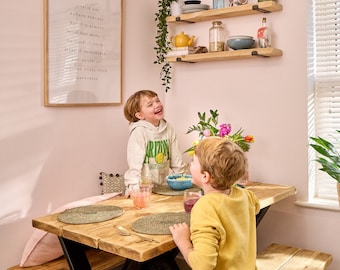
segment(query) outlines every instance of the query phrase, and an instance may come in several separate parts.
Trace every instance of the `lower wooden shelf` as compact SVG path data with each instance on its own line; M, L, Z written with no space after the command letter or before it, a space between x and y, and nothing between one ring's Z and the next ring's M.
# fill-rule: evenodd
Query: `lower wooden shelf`
M190 63L201 62L217 61L230 60L243 59L255 57L277 57L282 56L283 53L282 50L273 48L251 48L253 49L235 50L209 53L191 54L187 55L177 56L166 57L166 62L186 62Z

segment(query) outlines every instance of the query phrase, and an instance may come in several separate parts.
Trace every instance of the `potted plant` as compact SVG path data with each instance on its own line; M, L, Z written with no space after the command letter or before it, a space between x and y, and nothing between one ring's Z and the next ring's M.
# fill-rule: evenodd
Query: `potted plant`
M326 172L329 176L337 181L337 188L339 203L340 205L340 155L334 144L327 140L323 138L318 136L319 137L309 137L314 143L309 144L319 155L316 160L321 166L320 170ZM336 142L340 143L339 139L335 138ZM335 130L339 133L340 133L340 130Z
M166 60L166 55L170 49L170 42L167 37L168 37L168 26L166 21L166 17L170 15L170 6L172 2L178 0L158 0L158 5L159 11L155 14L156 16L155 20L157 23L157 33L155 38L157 47L154 47L156 54L157 60L153 63L162 65L161 74L160 72L161 80L163 81L162 85L164 85L166 93L170 89L171 73L171 66Z

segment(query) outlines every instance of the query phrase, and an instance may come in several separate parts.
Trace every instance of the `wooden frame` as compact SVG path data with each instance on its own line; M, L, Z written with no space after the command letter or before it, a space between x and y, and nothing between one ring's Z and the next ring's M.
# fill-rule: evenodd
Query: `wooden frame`
M92 106L121 104L122 100L122 22L122 0L44 0L44 106Z

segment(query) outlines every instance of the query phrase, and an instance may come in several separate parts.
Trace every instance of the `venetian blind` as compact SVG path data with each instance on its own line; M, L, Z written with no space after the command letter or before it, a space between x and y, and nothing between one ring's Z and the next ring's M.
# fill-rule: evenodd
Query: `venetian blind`
M311 57L312 54L313 63L312 68L314 92L313 99L311 103L313 107L313 114L309 114L313 119L312 123L313 136L319 136L327 139L334 143L340 145L335 141L334 137L340 137L335 130L340 130L340 1L330 0L313 0L313 12L312 21L313 25L312 36L312 44L309 51ZM325 173L319 170L319 164L313 161L315 167L312 184L313 184L313 198L336 200L336 182Z

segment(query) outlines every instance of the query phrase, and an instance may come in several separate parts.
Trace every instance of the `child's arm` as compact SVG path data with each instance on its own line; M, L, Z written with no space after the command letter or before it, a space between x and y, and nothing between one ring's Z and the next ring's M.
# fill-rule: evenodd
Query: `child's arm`
M190 231L188 225L185 223L179 223L169 227L170 230L173 236L174 241L184 258L188 265L190 266L188 259L188 257L189 253L193 250L193 246L190 240Z

